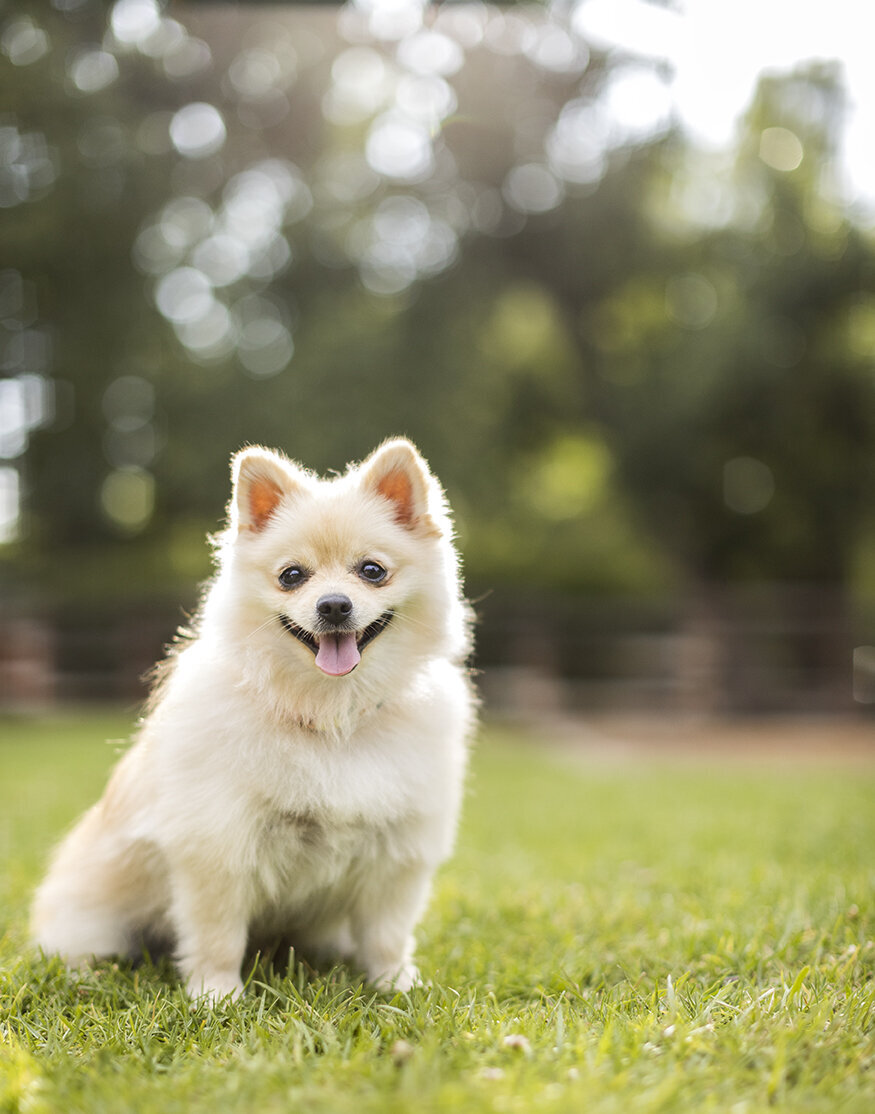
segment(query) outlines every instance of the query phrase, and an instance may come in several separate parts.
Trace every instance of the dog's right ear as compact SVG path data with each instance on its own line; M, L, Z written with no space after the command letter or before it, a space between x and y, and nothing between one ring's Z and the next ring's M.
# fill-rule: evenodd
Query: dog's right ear
M303 485L300 473L291 462L278 454L260 447L251 447L239 451L232 459L232 523L242 532L260 533L268 524L282 500L302 489Z

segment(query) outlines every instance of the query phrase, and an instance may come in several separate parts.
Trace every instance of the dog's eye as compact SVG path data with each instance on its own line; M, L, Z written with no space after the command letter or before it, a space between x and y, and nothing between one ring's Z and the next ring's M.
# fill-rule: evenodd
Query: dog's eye
M297 566L291 566L282 570L278 578L279 583L282 588L288 590L296 588L306 580L309 574L303 569Z
M387 577L387 572L385 568L375 561L365 560L358 566L358 574L362 579L374 584L382 582Z

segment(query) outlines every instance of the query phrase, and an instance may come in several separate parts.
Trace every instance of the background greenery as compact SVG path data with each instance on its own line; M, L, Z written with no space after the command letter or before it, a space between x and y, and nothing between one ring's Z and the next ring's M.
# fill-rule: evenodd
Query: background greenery
M315 973L301 964L284 974L265 962L254 965L243 1001L219 1014L189 1006L168 964L101 964L88 974L70 975L55 960L36 957L26 943L26 907L51 842L97 794L117 749L101 739L125 737L130 725L124 716L93 716L0 724L5 777L0 782L0 1107L6 1112L284 1110L300 1106L319 1111L687 1111L691 1109L867 1112L875 1099L872 1065L875 1018L872 771L867 767L818 763L800 770L715 760L690 767L668 759L634 764L555 755L547 735L531 738L487 730L476 749L458 852L439 875L433 901L419 933L421 960L430 986L392 999L376 996L345 968Z
M517 671L569 681L553 704L634 703L675 711L857 711L875 703L875 503L875 258L870 214L847 203L839 185L838 143L846 107L839 65L828 62L763 77L730 151L700 150L666 116L636 128L610 111L618 81L643 80L659 101L659 67L637 56L597 48L576 32L570 6L427 5L406 30L386 34L357 6L24 1L0 17L0 698L24 705L82 697L128 698L198 597L197 585L210 571L205 534L219 526L228 493L228 456L247 441L277 446L320 472L340 469L395 432L413 437L447 487L457 517L469 595L479 602L478 659L491 700L522 692Z
M133 559L138 592L161 598L190 587L206 567L201 538L221 518L230 452L247 440L278 445L318 470L342 467L394 431L417 439L452 493L463 530L470 578L477 587L537 582L573 593L684 593L739 581L811 582L854 595L873 594L874 270L871 228L842 203L833 183L843 96L839 71L829 64L764 79L729 160L703 154L667 124L648 136L615 132L594 153L589 177L574 144L551 173L556 198L514 193L512 173L587 135L580 108L596 110L615 75L647 64L575 43L578 60L550 69L534 52L470 48L443 81L457 105L434 129L432 171L408 178L377 171L362 158L380 107L337 110L343 88L335 61L352 42L399 80L410 75L388 45L338 19L338 11L175 4L151 35L122 40L113 9L87 1L62 5L22 4L6 14L0 81L7 130L5 207L0 212L4 275L4 375L50 384L50 407L32 406L7 450L21 483L20 541L3 549L5 571L62 598L130 592ZM184 321L155 309L161 278L176 267L196 268L199 220L217 227L240 174L263 166L266 158L293 165L294 180L268 250L209 295L231 309L228 335L212 348ZM185 158L167 137L173 112L194 102L218 106L227 134L218 152ZM777 134L803 153L797 164L763 142ZM512 17L535 28L562 18L536 9ZM259 348L251 316L280 348ZM44 45L28 54L20 44L38 32ZM52 574L59 549L65 556L63 577ZM260 80L252 59L275 68Z

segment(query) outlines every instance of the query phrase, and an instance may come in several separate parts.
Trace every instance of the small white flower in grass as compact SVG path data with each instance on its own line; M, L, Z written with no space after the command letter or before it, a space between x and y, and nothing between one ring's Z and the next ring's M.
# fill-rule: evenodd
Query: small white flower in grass
M504 1076L504 1070L498 1067L483 1067L479 1073L480 1078L487 1080L501 1080Z
M393 1044L390 1050L390 1055L395 1065L399 1066L405 1063L413 1056L415 1049L410 1043L402 1039L398 1039Z
M528 1054L532 1051L529 1039L522 1034L517 1033L513 1033L505 1036L502 1043L506 1047Z

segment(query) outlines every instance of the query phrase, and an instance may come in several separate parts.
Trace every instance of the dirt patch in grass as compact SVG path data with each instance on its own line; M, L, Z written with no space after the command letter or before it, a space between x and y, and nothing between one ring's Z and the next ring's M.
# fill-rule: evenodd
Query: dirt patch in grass
M552 737L561 750L577 752L589 758L608 760L676 760L784 764L875 764L875 719L767 718L720 720L628 715L616 713L577 718L561 718L545 723L526 725L540 737Z

